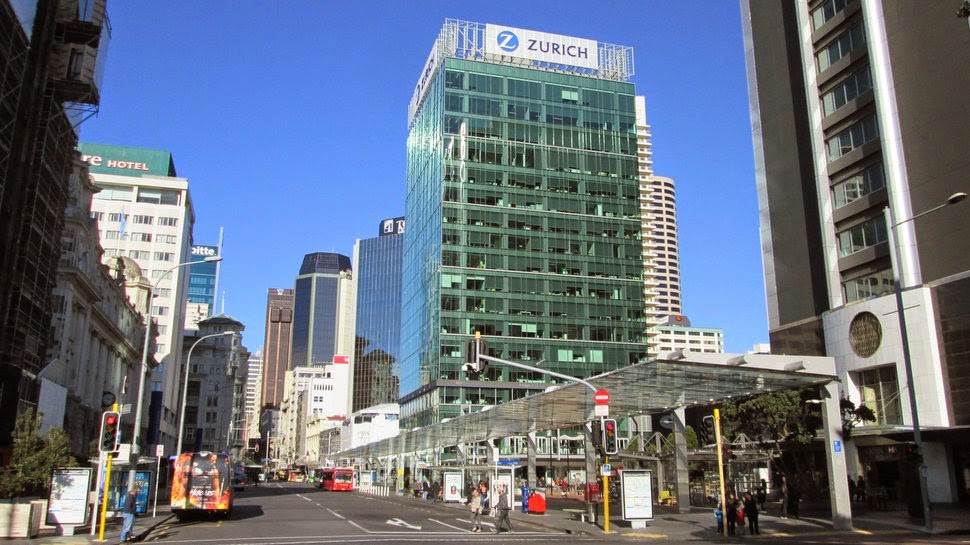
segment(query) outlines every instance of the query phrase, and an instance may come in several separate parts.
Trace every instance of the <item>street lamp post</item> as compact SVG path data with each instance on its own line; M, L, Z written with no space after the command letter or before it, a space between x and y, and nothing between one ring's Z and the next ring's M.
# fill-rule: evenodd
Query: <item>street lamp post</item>
M187 399L187 388L189 380L191 359L192 353L196 346L206 339L235 334L233 331L227 331L203 336L196 340L190 348L186 360L186 366L184 374L183 390L180 407L180 415L178 435L176 446L176 450L179 456L182 452L185 415Z
M897 222L892 208L888 205L884 210L885 218L889 228L888 232L892 273L894 280L894 292L900 331L904 368L906 377L915 445L920 462L918 469L925 529L932 530L932 511L928 493L927 468L925 462L914 382L912 363L902 295L903 288L899 268L902 264L896 241L896 230L898 226L962 201L967 197L967 193L959 192L953 194L943 203L904 220Z
M130 465L127 488L130 492L135 484L135 475L140 454L139 442L140 438L145 379L148 369L148 354L150 345L151 327L151 311L154 295L160 282L178 268L202 262L218 262L222 260L222 256L209 256L200 261L192 261L180 263L170 268L156 280L148 294L145 331L141 364L139 371L139 380L135 410L135 415L132 438Z

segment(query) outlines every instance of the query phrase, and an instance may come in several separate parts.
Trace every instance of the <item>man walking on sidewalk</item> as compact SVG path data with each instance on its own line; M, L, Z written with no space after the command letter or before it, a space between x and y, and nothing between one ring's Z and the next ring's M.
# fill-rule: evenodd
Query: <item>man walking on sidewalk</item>
M512 534L512 529L509 517L509 513L511 506L507 493L508 489L507 485L503 484L500 487L500 495L496 507L499 512L499 518L496 524L495 534L502 531L503 521L508 528L508 532Z

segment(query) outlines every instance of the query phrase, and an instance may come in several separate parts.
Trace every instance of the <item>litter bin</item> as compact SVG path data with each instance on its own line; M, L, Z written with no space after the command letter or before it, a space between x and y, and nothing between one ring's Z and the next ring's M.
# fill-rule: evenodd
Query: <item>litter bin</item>
M521 489L521 505L522 513L529 513L529 506L530 492L528 486L523 486Z

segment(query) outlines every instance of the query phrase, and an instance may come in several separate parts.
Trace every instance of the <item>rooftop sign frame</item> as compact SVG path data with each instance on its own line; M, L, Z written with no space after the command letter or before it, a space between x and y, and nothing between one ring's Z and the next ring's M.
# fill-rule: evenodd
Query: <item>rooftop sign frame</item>
M586 39L455 19L446 19L425 63L411 99L408 118L411 125L429 87L434 74L440 66L443 58L455 58L506 65L615 81L628 82L634 74L634 56L632 47L607 43ZM513 39L518 42L517 48L513 43Z

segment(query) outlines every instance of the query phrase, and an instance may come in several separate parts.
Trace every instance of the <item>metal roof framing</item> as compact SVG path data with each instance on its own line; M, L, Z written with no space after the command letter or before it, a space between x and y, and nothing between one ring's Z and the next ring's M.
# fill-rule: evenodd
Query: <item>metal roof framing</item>
M760 354L701 354L679 349L659 357L587 379L592 385L610 392L609 416L616 418L663 413L680 408L710 405L732 398L825 384L837 380L834 359L825 357L764 355ZM594 418L594 392L580 383L551 386L541 393L421 428L402 430L398 436L337 453L337 457L371 459L484 441L495 438L525 435L530 432L568 428L583 425Z

